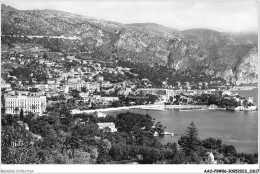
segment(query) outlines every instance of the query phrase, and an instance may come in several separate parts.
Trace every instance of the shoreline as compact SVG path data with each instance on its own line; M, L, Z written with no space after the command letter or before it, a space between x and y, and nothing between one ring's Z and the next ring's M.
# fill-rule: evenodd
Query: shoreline
M245 91L258 90L258 87L254 86L236 86L231 89L228 90L230 91Z
M113 108L96 109L88 110L82 110L84 111L76 110L71 110L71 114L77 114L88 113L101 112L105 112L118 110L122 110L137 109L145 109L154 110L158 109L159 110L164 109L164 105L137 105L135 106L128 106Z
M205 105L138 105L134 106L123 107L111 108L98 109L86 110L82 110L84 111L76 110L71 110L71 113L72 115L77 114L81 114L88 113L86 114L97 112L106 112L120 110L140 109L145 110L155 110L159 111L168 110L187 111L191 111L196 110L200 111L207 110L212 110L231 111L254 111L258 110L258 108L250 110L251 109L240 110L242 109L238 110L227 108L210 108L209 106Z

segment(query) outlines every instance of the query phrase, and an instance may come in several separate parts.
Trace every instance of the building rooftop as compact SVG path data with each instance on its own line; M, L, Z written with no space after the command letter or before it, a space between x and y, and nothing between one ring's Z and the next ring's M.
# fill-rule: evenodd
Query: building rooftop
M109 122L105 123L97 123L99 127L108 127L112 126L115 127L115 124L112 122Z

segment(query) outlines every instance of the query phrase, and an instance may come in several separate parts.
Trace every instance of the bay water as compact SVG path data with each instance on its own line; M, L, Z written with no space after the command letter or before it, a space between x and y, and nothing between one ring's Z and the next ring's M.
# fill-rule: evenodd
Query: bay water
M166 136L158 137L158 139L162 144L166 144L168 142L177 142L181 135L185 134L188 125L192 122L194 122L198 130L199 138L203 139L211 137L221 139L224 144L233 145L235 146L238 152L253 153L258 152L258 111L233 111L211 110L195 110L185 111L163 110L153 110L133 109L128 110L135 113L148 114L155 118L157 122L161 122L166 127L166 131L174 133L178 135L172 137ZM237 91L240 95L245 97L254 96L254 103L257 104L257 90L251 90L249 91ZM106 113L110 115L115 115L126 111L112 111Z

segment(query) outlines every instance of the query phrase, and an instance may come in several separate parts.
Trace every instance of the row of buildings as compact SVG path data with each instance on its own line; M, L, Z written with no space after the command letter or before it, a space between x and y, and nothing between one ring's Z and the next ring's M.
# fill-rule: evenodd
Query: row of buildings
M42 90L37 92L25 91L12 91L4 95L5 101L5 113L10 114L15 114L19 113L22 108L25 113L30 112L35 113L41 115L46 111L47 101L46 93ZM149 98L148 95L154 95L158 97L157 104L162 104L169 101L170 97L174 97L176 95L180 95L180 91L167 89L155 88L138 88L134 90L130 88L126 88L125 91L126 91L125 95L130 99L134 100L138 100L142 99L144 100ZM90 93L94 90L98 90L99 85L93 85L93 88L89 88L90 83L86 82L82 85L88 84L84 87L91 90L87 92L80 92L79 95L82 99L82 101L101 102L108 105L115 101L119 101L120 100L119 96L108 96L94 95ZM246 98L240 98L237 93L233 93L229 91L222 91L222 96L225 96L225 98L234 98L241 106L246 101L249 103L253 103L253 97ZM193 92L186 92L185 95L181 96L179 100L183 98L187 99L187 101L190 101L188 96L194 95ZM204 91L205 94L213 94L218 91ZM67 92L73 89L78 89L74 86L69 87Z
M37 92L25 91L12 91L4 95L5 101L5 113L10 114L15 114L19 113L21 109L26 113L29 112L35 113L39 115L41 115L46 111L47 99L44 91L45 87L43 85L44 89L40 87L39 87L41 90ZM130 97L144 98L148 95L154 95L158 96L161 101L165 101L169 99L170 96L174 96L174 92L173 90L154 88L140 88L135 91L136 96L131 95ZM118 101L120 97L116 96L112 97L113 96L107 96L95 95L95 100L98 100L108 104L114 101ZM89 97L89 93L84 93L82 92L78 94L84 99L82 100L87 100L94 99ZM88 83L84 83L81 87L86 84L88 84L85 87L88 89L98 90L99 85L93 85L93 88L89 88L90 84ZM71 86L68 90L74 89L78 89L74 87L76 86ZM131 94L132 90L129 90L129 94Z

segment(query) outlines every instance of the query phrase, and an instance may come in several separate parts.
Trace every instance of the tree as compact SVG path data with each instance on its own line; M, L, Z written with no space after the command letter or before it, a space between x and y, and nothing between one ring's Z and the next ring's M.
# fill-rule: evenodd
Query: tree
M158 96L154 95L149 95L149 101L152 103L156 102L158 100Z
M140 149L140 153L142 156L142 160L139 162L142 164L152 164L154 163L161 158L161 157L160 153L158 149L147 147L149 148L145 147L141 147Z
M117 118L116 122L116 126L120 132L130 132L138 129L145 128L145 130L151 130L153 124L151 115L145 114L147 115L132 113L128 112L126 113L122 113L118 114L116 118Z
M29 128L31 124L31 122L34 120L32 119L36 116L31 112L27 112L27 114L24 120L27 124L28 122Z
M86 87L82 87L81 90L83 92L87 92L87 88Z
M78 125L73 129L75 129L75 133L77 133L82 140L83 136L93 137L98 135L99 133L99 128L97 124L95 123L90 123L86 125Z
M35 110L36 109L36 105L32 104L31 107L31 109Z
M173 97L171 95L170 97L170 101L172 104L173 100Z
M21 126L16 124L17 125L15 125L11 127L2 127L1 136L2 141L1 142L1 155L2 163L7 164L32 164L39 163L40 161L39 157L37 156L37 152L33 144L33 138L29 132Z
M20 120L23 121L24 119L23 109L21 109L20 114Z
M111 106L114 107L119 107L120 106L120 102L118 101L113 101Z
M178 143L181 147L182 151L184 152L186 156L190 156L192 152L196 152L197 150L198 145L200 145L200 140L198 138L198 132L196 127L194 123L195 122L191 122L189 126L187 127L186 134L179 139L178 142Z
M132 135L134 136L134 144L140 146L154 147L159 148L161 147L161 145L155 137L153 136L153 132L151 131L140 130L136 129L133 133Z
M109 154L112 158L114 161L118 161L123 159L125 158L124 153L125 148L126 150L126 145L122 143L116 143L118 144L114 144L111 149L109 153Z
M167 127L163 126L160 122L157 122L155 125L155 129L154 127L155 132L156 132L160 135L162 135L164 132L166 128Z
M103 139L105 140L102 140L100 147L100 152L108 153L112 146L111 147L111 142L107 139Z
M46 59L48 58L48 54L45 52L44 51L43 58Z
M214 95L210 95L208 102L208 105L215 104L215 105L219 105L220 99L221 101L221 96L216 94L212 94Z
M169 142L165 145L164 146L165 148L171 150L172 150L175 154L178 150L176 142L172 143L173 142Z
M75 149L74 157L71 159L70 159L69 163L72 164L90 164L91 158L91 154L82 150L83 149L77 149L76 151Z
M249 103L248 100L244 100L243 103L244 106L248 106Z
M17 115L19 111L19 108L17 106L14 110L14 111Z
M223 144L222 149L223 153L226 155L233 155L233 156L237 155L237 152L234 146L232 145L227 145Z
M189 155L189 159L188 159L190 163L200 164L201 159L200 158L197 153L196 153L193 151L192 150L190 157Z
M97 161L98 163L102 163L106 162L111 161L112 158L109 156L109 152L112 146L110 141L108 139L104 139L104 141L103 139L99 147L99 155Z
M78 138L72 135L70 136L68 136L65 141L64 143L66 147L66 149L71 149L72 151L72 157L75 157L75 149L79 148L81 144Z
M66 125L68 126L74 122L73 114L72 116L70 112L70 111L67 107L63 106L60 111L60 113L61 123Z
M73 97L74 98L79 98L80 97L79 94L80 92L77 90L71 90L71 94Z
M216 139L211 137L206 139L205 139L201 141L201 145L206 148L209 149L213 149L211 150L217 149L221 149L222 145L222 140L218 139Z

